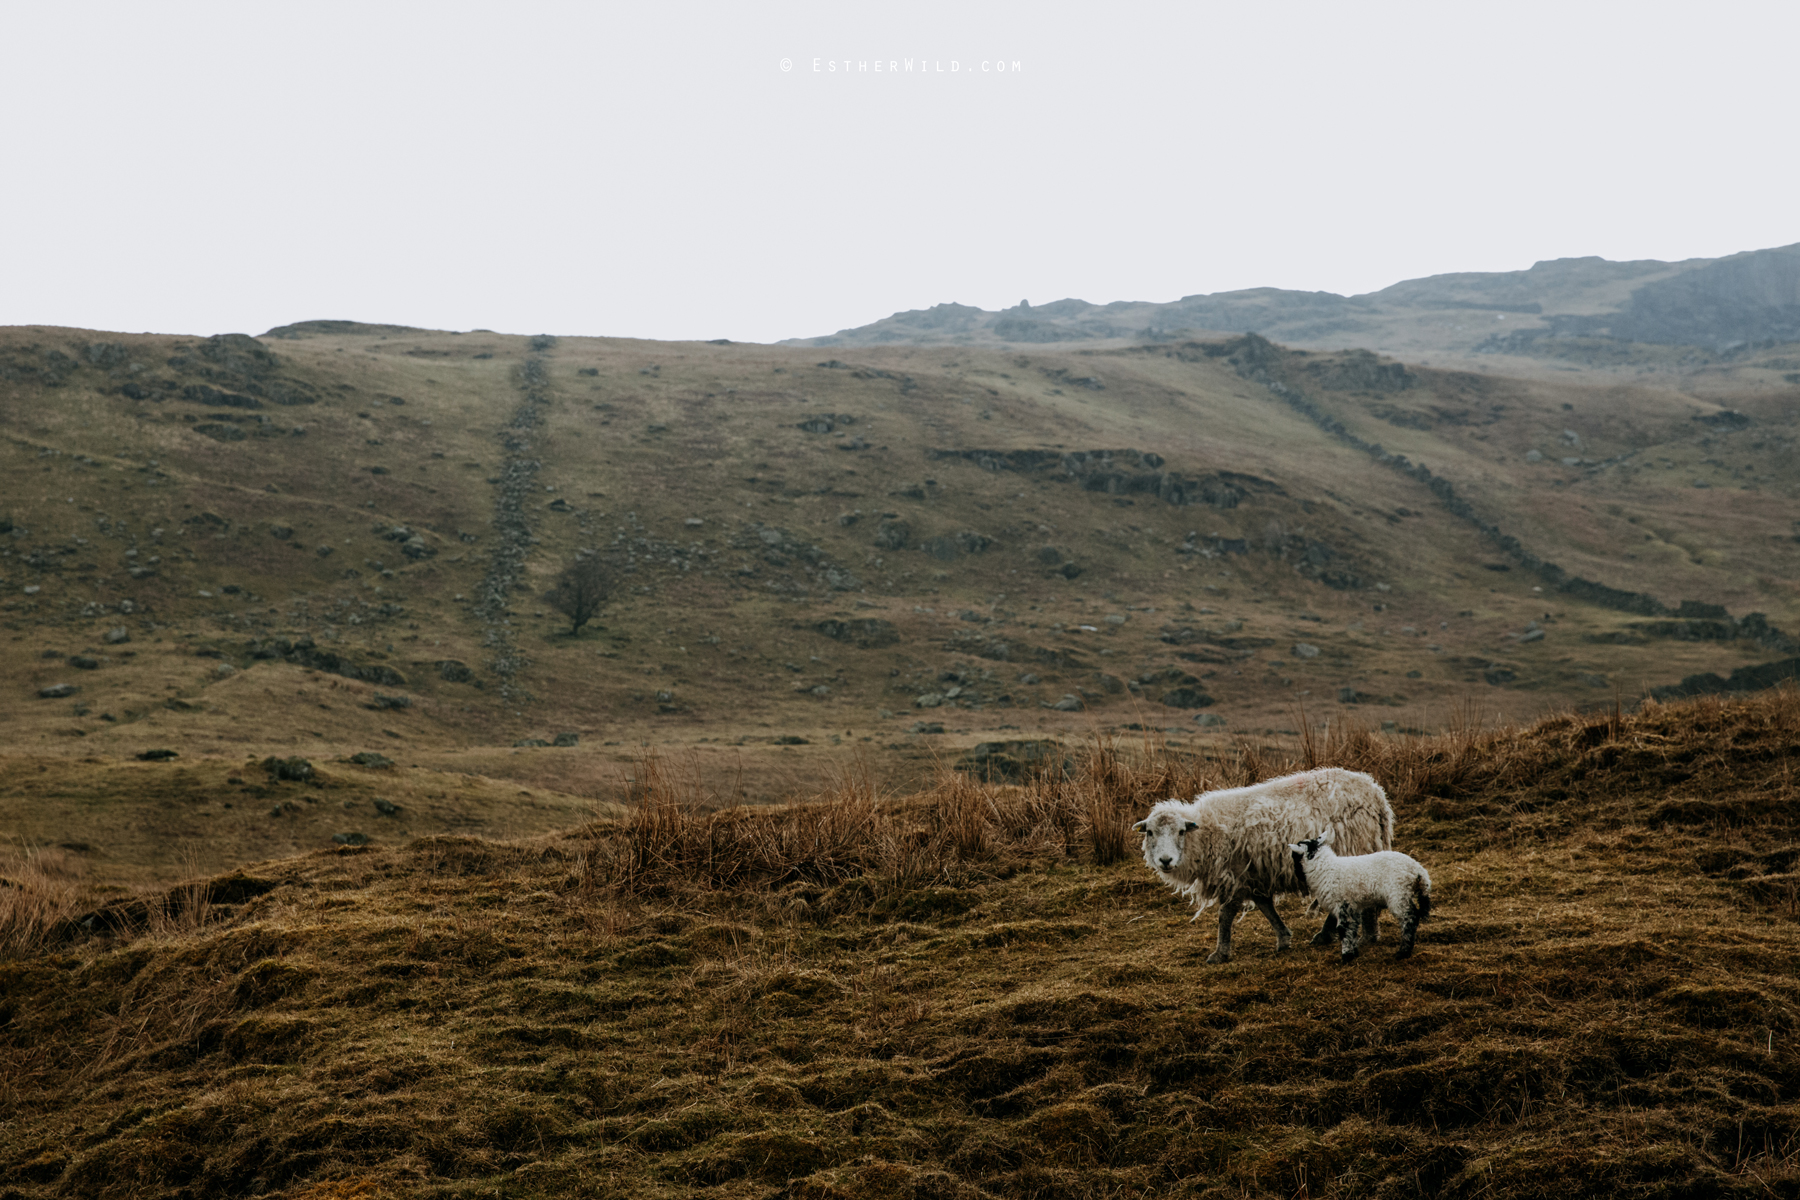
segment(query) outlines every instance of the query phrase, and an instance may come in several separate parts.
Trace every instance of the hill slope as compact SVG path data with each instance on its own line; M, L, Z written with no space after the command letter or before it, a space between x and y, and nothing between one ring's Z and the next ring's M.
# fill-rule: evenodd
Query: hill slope
M899 784L976 744L1150 724L1189 742L1298 730L1297 705L1319 716L1357 705L1402 728L1434 728L1461 702L1514 718L1796 655L1795 390L1778 354L1703 369L1542 372L1507 378L1410 366L1359 352L1312 356L1254 340L1018 351L885 347L841 361L794 348L442 333L313 321L263 337L174 338L18 328L0 334L0 457L5 461L0 718L24 753L115 761L161 746L226 762L380 752L409 770L469 773L577 795L603 795L645 745L682 746L709 778L735 777L743 796L780 796L859 754ZM578 639L540 598L563 565L588 552L615 558L628 573L624 594ZM578 746L515 749L564 733Z
M1273 762L1100 754L1072 787L947 785L927 795L880 802L857 782L795 809L696 814L657 784L635 816L517 845L432 837L402 849L340 849L178 889L153 906L117 904L50 930L50 947L0 964L0 1170L7 1196L946 1196L1090 1196L1179 1188L1204 1196L1792 1195L1800 1176L1800 987L1793 768L1800 716L1793 691L1744 702L1651 707L1634 718L1557 719L1529 731L1397 741L1341 735L1317 757L1374 772L1393 789L1399 842L1431 867L1436 911L1408 962L1377 945L1348 967L1303 943L1280 955L1259 917L1244 925L1229 965L1204 965L1210 939L1124 849L1124 822L1148 794L1245 780L1279 769Z
M1353 296L1269 288L1190 296L1169 303L1121 302L1097 306L1074 298L992 312L956 303L898 313L867 325L788 343L816 347L863 347L893 344L1005 345L1190 337L1204 331L1254 332L1284 343L1323 351L1355 345L1402 356L1459 357L1482 352L1568 357L1572 352L1596 353L1586 339L1599 338L1618 354L1617 342L1684 345L1716 350L1746 343L1800 341L1800 248L1799 244L1707 260L1614 262L1595 257L1543 261L1524 271L1454 273L1404 281L1374 292Z

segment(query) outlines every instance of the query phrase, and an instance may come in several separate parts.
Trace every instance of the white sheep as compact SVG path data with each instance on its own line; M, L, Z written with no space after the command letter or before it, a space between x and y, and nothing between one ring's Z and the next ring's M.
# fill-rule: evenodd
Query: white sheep
M1245 900L1254 903L1276 930L1279 951L1290 947L1290 932L1275 912L1274 901L1279 895L1304 893L1288 845L1326 825L1334 831L1340 845L1361 850L1387 850L1393 843L1393 813L1383 789L1368 775L1336 768L1324 768L1276 778L1251 786L1203 793L1190 802L1171 799L1158 804L1132 828L1144 835L1143 858L1160 879L1197 906L1194 920L1213 903L1221 905L1218 944L1208 963L1230 961L1232 925ZM1332 912L1314 944L1328 944L1337 933L1338 917ZM1365 915L1370 939L1375 941L1374 912Z
M1359 855L1340 856L1333 850L1334 833L1325 827L1316 836L1288 846L1297 877L1312 897L1310 908L1333 914L1342 933L1340 961L1347 964L1358 955L1358 927L1384 908L1392 912L1400 922L1400 942L1394 957L1399 960L1411 956L1418 923L1429 917L1431 881L1427 870L1409 855L1391 850ZM1361 912L1363 923L1355 918Z

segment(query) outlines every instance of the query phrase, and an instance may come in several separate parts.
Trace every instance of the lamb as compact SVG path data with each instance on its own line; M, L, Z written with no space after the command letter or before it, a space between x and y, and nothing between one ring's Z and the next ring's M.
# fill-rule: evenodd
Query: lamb
M1290 948L1290 932L1273 908L1278 896L1305 892L1289 850L1290 844L1324 826L1333 830L1341 845L1365 852L1391 848L1394 818L1384 790L1368 775L1336 768L1324 768L1272 779L1253 786L1207 792L1189 802L1172 799L1159 803L1132 829L1144 835L1143 852L1146 864L1165 883L1196 906L1195 920L1214 902L1220 905L1218 944L1208 963L1229 962L1233 922L1247 900L1267 917L1278 938L1278 951ZM1340 921L1334 911L1313 944L1330 943ZM1370 940L1375 940L1374 911L1365 914Z
M1383 907L1394 913L1401 925L1400 942L1393 958L1404 959L1412 955L1418 923L1429 917L1431 881L1426 868L1406 854L1390 850L1360 855L1340 856L1333 851L1334 834L1328 826L1313 837L1289 846L1295 872L1303 888L1312 894L1311 908L1334 914L1342 933L1339 962L1347 964L1357 957L1359 948L1357 912L1363 914L1364 923Z

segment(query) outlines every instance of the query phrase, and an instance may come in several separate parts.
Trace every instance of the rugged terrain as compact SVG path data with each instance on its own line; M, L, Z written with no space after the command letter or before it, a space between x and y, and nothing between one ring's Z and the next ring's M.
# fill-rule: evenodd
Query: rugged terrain
M0 778L0 816L15 846L61 846L100 878L141 879L141 847L160 846L159 877L300 850L352 832L382 840L459 830L511 837L549 830L625 782L646 745L682 757L724 794L761 800L806 793L824 773L863 761L890 787L913 786L972 754L1006 769L1095 730L1159 729L1177 748L1292 743L1305 727L1352 718L1398 731L1439 729L1458 710L1510 721L1648 695L1764 686L1791 672L1800 620L1796 431L1800 349L1775 347L1709 364L1556 368L1534 359L1516 374L1424 367L1357 351L1311 354L1252 337L1020 349L887 346L834 357L803 348L450 333L321 320L250 336L172 337L19 327L0 332L0 678L0 710L15 758ZM619 563L626 585L578 637L541 598L564 565L593 553ZM124 784L148 750L173 751L224 793L176 815ZM306 758L362 809L270 809L268 759ZM112 796L108 804L43 803L36 774L57 779L60 796ZM543 807L499 803L526 789Z
M1454 273L1404 281L1378 291L1353 296L1269 288L1190 296L1168 303L1118 302L1098 306L1075 298L993 312L955 303L902 312L870 324L792 343L814 346L869 346L895 343L993 345L1177 339L1208 331L1253 332L1296 347L1327 350L1356 346L1440 364L1475 354L1650 366L1671 361L1704 362L1750 347L1800 341L1800 248L1799 244L1713 259L1614 261L1591 257L1542 261L1523 271Z
M1793 1196L1800 1193L1800 898L1796 882L1800 702L1791 690L1549 720L1532 728L1390 739L1340 727L1287 763L1246 751L1207 759L1146 744L1093 746L1073 768L1019 787L949 776L923 794L891 795L857 774L794 806L708 810L728 797L665 765L647 765L630 814L511 844L454 836L322 851L92 908L77 904L55 858L39 858L0 889L0 1197L212 1196L1080 1197L1173 1192L1212 1197ZM1132 856L1125 823L1148 798L1323 762L1371 770L1391 788L1400 843L1430 866L1436 910L1407 962L1377 944L1348 966L1303 942L1317 921L1286 902L1297 945L1281 954L1258 916L1244 921L1229 965L1205 965L1211 938Z

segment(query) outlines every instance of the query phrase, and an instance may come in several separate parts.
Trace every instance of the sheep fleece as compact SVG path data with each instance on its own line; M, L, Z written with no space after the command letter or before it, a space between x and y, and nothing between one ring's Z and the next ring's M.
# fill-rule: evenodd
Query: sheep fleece
M1165 811L1196 822L1199 827L1186 835L1181 861L1165 874L1151 858L1146 838L1145 862L1163 881L1203 910L1213 904L1255 895L1305 894L1293 867L1289 844L1316 836L1327 824L1333 831L1335 844L1351 855L1392 849L1394 815L1383 788L1369 775L1337 768L1324 768L1271 779L1254 785L1204 793L1191 802L1170 800L1157 804L1148 818L1152 823Z

